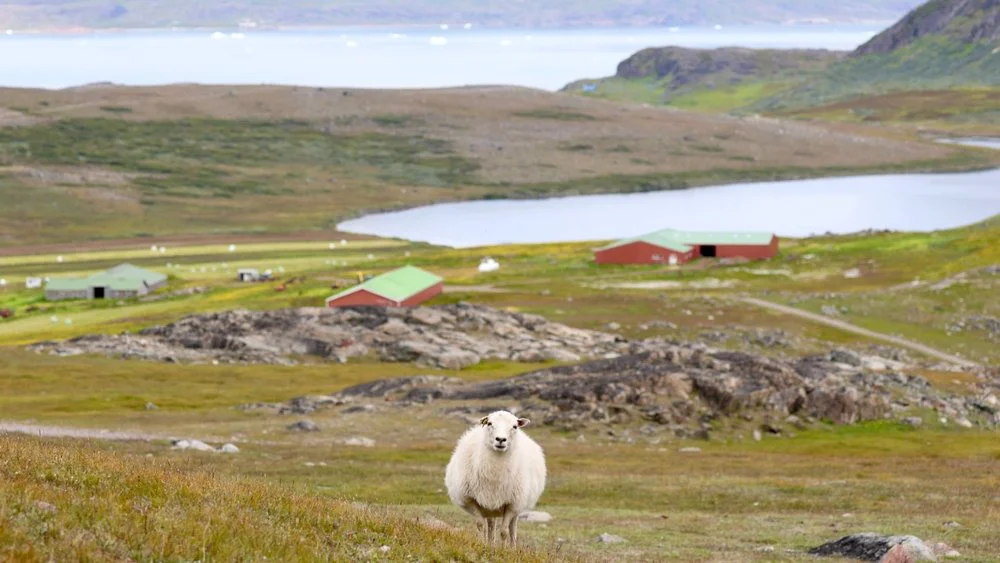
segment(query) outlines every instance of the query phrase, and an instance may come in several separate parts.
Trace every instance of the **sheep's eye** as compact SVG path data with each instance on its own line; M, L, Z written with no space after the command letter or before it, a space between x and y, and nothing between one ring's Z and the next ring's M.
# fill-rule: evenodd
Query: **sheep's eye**
M487 425L491 427L492 427L492 422L488 422Z

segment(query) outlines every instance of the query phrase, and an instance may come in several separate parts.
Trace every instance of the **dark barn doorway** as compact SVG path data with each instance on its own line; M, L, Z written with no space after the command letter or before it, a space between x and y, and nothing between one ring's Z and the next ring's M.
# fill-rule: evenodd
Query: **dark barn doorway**
M104 299L105 297L105 288L103 287L97 287L93 288L93 298L96 299Z
M702 257L717 257L717 247L714 245L704 245L700 247L700 253Z

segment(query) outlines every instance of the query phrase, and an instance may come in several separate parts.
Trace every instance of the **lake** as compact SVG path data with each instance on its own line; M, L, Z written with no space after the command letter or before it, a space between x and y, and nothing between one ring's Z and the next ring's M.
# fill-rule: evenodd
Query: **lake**
M684 230L747 230L775 232L780 236L799 237L828 232L847 233L870 229L925 231L956 227L974 223L1000 213L1000 170L966 173L882 175L741 184L635 194L581 196L534 200L480 201L440 204L389 213L375 214L340 223L336 228L346 232L391 237L456 247L468 247L512 243L533 243L617 239L665 228ZM1000 149L999 141L977 140L972 143Z
M137 86L190 81L211 84L279 84L373 88L415 88L460 86L474 84L505 84L556 90L577 79L612 75L620 61L644 47L670 45L705 48L732 46L764 48L805 48L852 49L880 30L879 26L770 26L707 28L669 28L557 30L483 30L457 25L445 30L438 28L360 28L307 31L201 30L108 32L65 35L29 35L0 31L0 86L58 88L104 81Z

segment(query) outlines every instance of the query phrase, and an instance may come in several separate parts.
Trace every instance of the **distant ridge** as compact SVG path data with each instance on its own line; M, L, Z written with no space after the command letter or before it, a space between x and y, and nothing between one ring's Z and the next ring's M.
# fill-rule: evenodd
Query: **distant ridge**
M630 0L624 3L613 0L540 0L505 2L453 0L258 0L251 2L235 2L230 0L6 0L0 3L0 29L144 28L197 27L237 27L260 28L281 26L336 27L360 25L430 25L449 24L459 32L466 22L478 27L532 27L536 28L634 26L662 27L666 26L811 23L867 23L893 21L917 4L918 0L802 0L779 2L767 0Z

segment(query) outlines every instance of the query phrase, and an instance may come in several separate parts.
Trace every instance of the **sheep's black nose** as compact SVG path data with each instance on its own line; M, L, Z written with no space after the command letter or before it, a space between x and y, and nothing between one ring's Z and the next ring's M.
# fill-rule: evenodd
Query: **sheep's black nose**
M507 440L507 438L501 437L496 437L495 440L496 440L498 444L504 444Z

